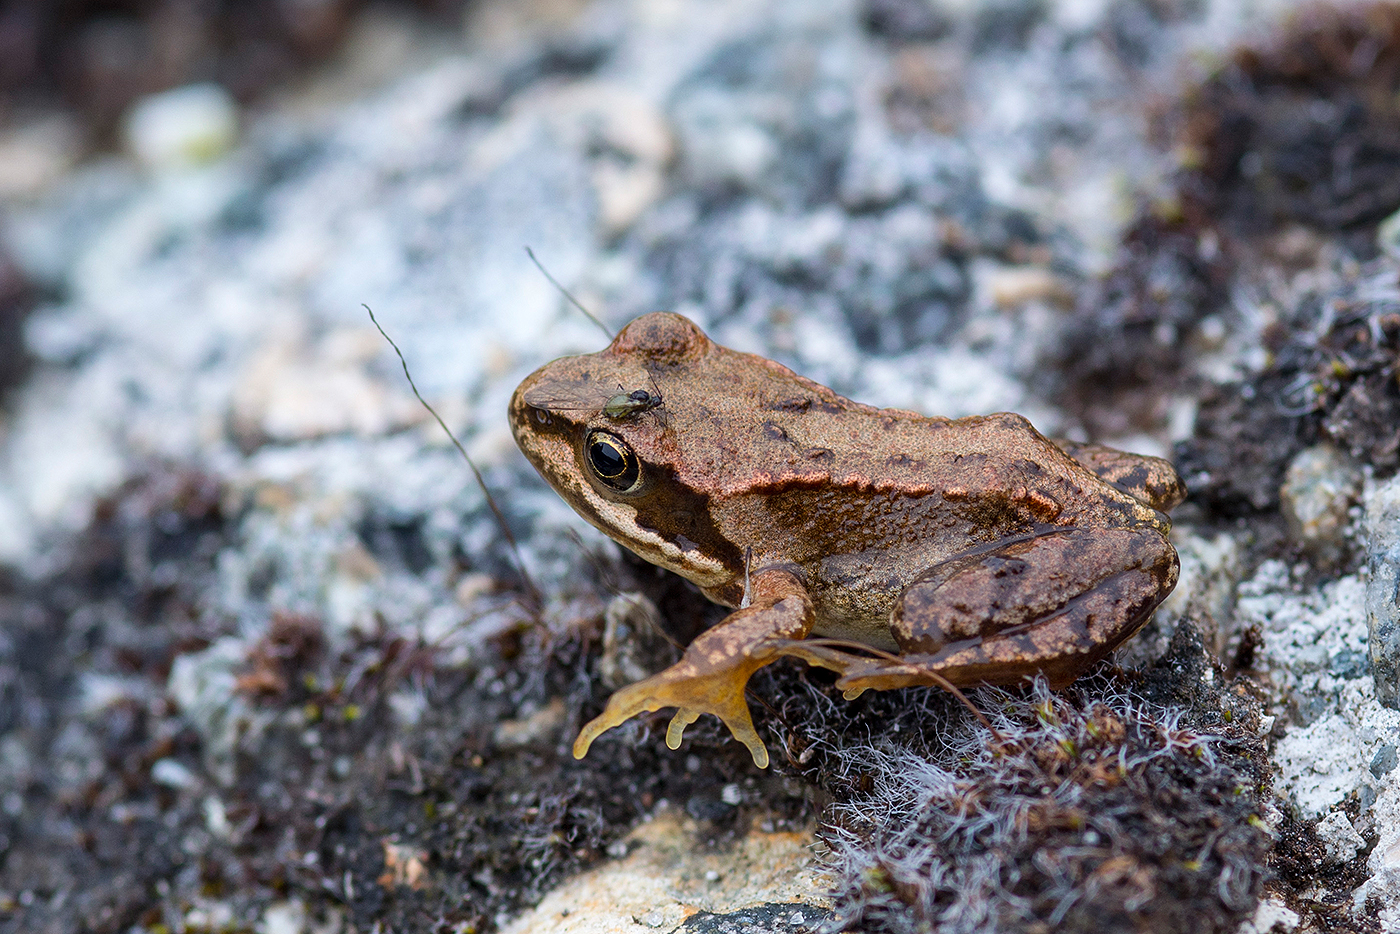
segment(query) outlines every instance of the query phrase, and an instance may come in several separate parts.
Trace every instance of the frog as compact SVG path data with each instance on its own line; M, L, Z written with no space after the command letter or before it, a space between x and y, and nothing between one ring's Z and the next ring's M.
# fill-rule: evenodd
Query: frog
M951 688L1013 685L1039 677L1061 690L1138 631L1176 584L1179 568L1167 513L1184 499L1186 488L1168 460L1100 445L1045 437L1020 415L1006 412L953 419L858 403L765 357L722 347L685 316L658 311L632 320L602 351L556 359L524 378L509 401L509 422L519 449L549 485L584 519L631 552L692 582L708 599L734 611L695 638L675 664L613 693L600 714L581 729L571 751L582 759L598 736L640 714L675 707L665 744L677 750L688 725L713 713L762 769L770 762L744 695L753 673L787 656L833 671L844 696L923 685Z

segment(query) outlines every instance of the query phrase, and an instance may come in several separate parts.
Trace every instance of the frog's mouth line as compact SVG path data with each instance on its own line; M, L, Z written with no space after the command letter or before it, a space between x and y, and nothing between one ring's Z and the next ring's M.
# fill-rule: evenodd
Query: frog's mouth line
M693 547L688 549L683 544L670 541L658 532L642 525L638 507L629 503L615 501L602 495L585 478L574 447L562 435L522 432L517 434L518 446L542 477L580 515L601 532L647 561L675 572L703 588L719 587L728 582L732 575L722 562L704 555ZM576 466L573 472L556 470L550 464L571 463Z

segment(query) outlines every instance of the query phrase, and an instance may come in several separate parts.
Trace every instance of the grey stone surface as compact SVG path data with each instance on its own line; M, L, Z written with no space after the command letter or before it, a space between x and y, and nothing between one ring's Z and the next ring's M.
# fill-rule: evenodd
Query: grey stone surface
M1366 596L1366 609L1369 637L1369 651L1378 700L1389 707L1400 708L1400 481L1393 480L1378 486L1367 495L1365 507L1369 577Z

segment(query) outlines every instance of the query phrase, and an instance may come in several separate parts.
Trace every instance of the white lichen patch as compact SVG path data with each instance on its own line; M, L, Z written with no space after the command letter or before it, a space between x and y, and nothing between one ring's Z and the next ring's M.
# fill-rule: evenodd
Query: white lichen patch
M1259 568L1253 578L1241 583L1237 590L1236 627L1257 625L1264 638L1262 664L1270 673L1281 700L1293 696L1316 697L1321 677L1334 677L1333 692L1343 681L1364 676L1367 639L1365 608L1366 581L1358 575L1348 575L1308 593L1294 587L1292 571L1280 561L1266 561Z

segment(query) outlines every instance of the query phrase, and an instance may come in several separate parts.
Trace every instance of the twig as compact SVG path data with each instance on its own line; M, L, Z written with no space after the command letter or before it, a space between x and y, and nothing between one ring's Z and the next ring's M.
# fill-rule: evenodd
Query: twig
M443 419L425 399L417 388L401 350L380 324L369 306L364 304L372 323L396 353L405 376L416 398L433 417L448 436L471 470L498 525L512 552L515 562L533 609L537 613L543 606L542 596L526 569L517 541L509 528L503 513L489 489L479 468Z
M555 286L567 300L571 303L591 321L600 328L611 341L615 336L606 325L589 311L566 289L549 273L535 255L531 247L525 246L525 251L532 261L549 282Z

